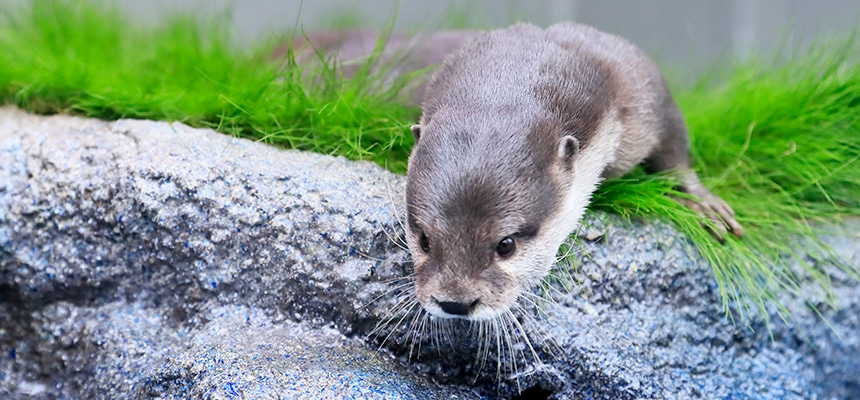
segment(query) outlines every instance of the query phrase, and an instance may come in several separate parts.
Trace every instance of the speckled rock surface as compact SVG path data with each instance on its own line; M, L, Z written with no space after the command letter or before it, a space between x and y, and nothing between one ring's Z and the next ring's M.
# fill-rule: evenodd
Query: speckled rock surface
M37 117L6 107L0 115L0 398L510 398L521 394L522 398L850 398L860 396L860 286L846 276L831 275L842 309L817 308L832 324L828 327L801 302L787 299L797 318L793 324L773 323L770 333L754 320L749 327L726 320L709 266L697 258L687 241L662 224L629 224L607 215L591 216L585 242L577 250L582 262L567 289L555 291L536 312L529 306L498 335L490 327L416 318L401 301L409 268L407 253L397 246L400 231L396 218L404 180L370 164L274 148L176 124L142 121L107 122L61 116ZM855 265L860 264L860 224L846 237L830 239Z

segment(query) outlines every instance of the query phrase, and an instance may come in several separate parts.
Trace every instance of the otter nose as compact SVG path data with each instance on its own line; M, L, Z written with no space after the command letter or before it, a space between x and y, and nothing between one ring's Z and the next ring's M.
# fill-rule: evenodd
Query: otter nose
M463 316L467 316L473 308L474 309L478 305L479 301L477 299L470 303L464 302L442 301L436 300L435 298L433 299L443 311L449 314Z

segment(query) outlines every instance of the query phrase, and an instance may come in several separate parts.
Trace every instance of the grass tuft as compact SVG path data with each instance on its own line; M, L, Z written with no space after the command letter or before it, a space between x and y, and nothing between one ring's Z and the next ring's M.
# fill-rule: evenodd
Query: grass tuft
M403 105L402 81L386 89L383 76L364 67L356 76L343 79L334 68L323 66L308 71L296 65L292 52L279 61L270 59L277 42L268 40L242 49L234 47L229 12L203 20L186 15L169 16L154 27L134 23L110 1L35 0L0 9L0 100L36 113L69 113L105 119L129 118L172 120L287 147L373 161L402 174L413 142L407 126L417 119L419 110ZM666 195L683 196L673 189L675 182L663 175L645 175L640 169L622 178L605 182L593 198L592 207L630 217L671 221L712 265L727 311L732 302L742 317L774 307L786 318L787 312L777 300L786 291L801 297L798 280L812 277L826 293L829 287L829 272L814 268L812 260L827 260L858 278L857 267L838 262L828 247L816 239L827 227L845 217L860 215L860 86L856 42L842 41L817 47L785 63L751 61L726 72L721 82L707 82L675 94L690 128L694 159L705 184L734 207L747 235L741 240L731 238L719 245L701 226L703 219Z
M827 296L825 300L832 307L836 301L829 292L829 272L814 267L814 260L823 260L858 279L858 267L843 263L817 238L844 218L860 215L860 82L856 43L851 39L813 47L804 55L782 64L752 60L733 69L720 84L706 83L676 95L689 127L694 161L706 186L732 205L745 229L745 237L740 240L731 237L722 245L713 240L699 225L701 218L667 198L667 194L675 195L672 182L664 177L645 175L638 171L620 180L607 182L595 196L592 207L640 218L662 218L671 222L689 237L699 251L712 265L727 311L731 300L738 304L741 315L773 305L783 317L789 316L777 299L783 291L805 298L798 285L801 279L812 278Z

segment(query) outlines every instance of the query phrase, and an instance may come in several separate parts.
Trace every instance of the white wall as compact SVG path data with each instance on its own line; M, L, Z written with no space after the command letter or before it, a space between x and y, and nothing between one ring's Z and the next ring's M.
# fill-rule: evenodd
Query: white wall
M860 20L860 0L712 0L401 0L153 0L118 0L122 6L144 20L153 21L166 10L197 10L203 15L232 5L239 40L251 40L271 32L284 32L297 24L307 30L323 27L333 19L345 17L371 27L382 27L399 3L395 30L437 29L465 24L474 27L502 27L520 19L542 25L567 20L583 22L628 38L641 46L662 64L677 70L701 71L716 60L741 56L753 51L770 54L780 51L786 56L816 35L851 32ZM455 10L453 19L445 11Z

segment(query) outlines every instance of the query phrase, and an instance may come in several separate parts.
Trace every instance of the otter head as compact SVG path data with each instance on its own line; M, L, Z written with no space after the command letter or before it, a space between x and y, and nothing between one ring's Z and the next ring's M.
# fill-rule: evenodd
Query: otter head
M548 124L536 123L518 124L484 121L469 123L470 118L435 118L412 127L416 142L409 160L406 191L407 213L407 241L415 266L414 280L416 297L427 312L438 317L483 320L495 318L509 310L523 292L541 281L553 263L558 247L575 226L563 226L568 211L564 204L574 160L579 152L579 141Z

